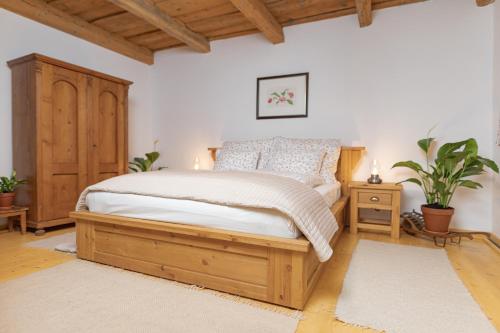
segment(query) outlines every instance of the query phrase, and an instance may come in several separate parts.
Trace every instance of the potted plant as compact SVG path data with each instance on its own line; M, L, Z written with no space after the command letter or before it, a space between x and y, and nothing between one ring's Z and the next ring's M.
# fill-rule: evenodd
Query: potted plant
M15 197L15 189L20 185L26 183L26 180L17 180L15 169L9 177L0 177L0 209L7 209L12 207Z
M153 151L154 152L147 153L145 154L146 158L139 157L135 157L133 161L129 163L129 169L135 172L141 172L152 171L154 162L159 158L160 154L159 152ZM162 167L158 168L162 170Z
M443 234L449 232L449 225L455 209L449 205L456 190L460 187L475 189L482 188L481 184L467 178L484 173L486 167L498 173L499 169L496 162L478 155L478 145L475 139L471 138L463 141L447 143L439 148L432 164L431 161L432 148L435 138L427 138L417 141L418 145L426 156L426 166L425 170L419 163L412 161L397 162L393 167L405 167L414 171L418 177L407 179L401 182L409 182L417 184L423 190L427 203L421 206L426 231Z

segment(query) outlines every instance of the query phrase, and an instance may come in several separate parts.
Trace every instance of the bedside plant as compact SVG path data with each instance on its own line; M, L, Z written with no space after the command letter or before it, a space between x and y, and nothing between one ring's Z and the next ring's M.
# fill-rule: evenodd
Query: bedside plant
M444 144L438 149L436 159L431 163L431 149L435 140L434 138L427 138L418 141L418 145L426 155L427 162L425 170L419 163L412 161L405 161L394 164L393 167L405 167L415 171L418 177L407 179L401 182L410 182L418 185L423 191L426 198L426 204L421 206L424 217L425 229L430 232L441 233L449 233L449 226L455 208L450 207L450 203L457 188L462 187L473 189L478 189L483 187L480 183L468 179L469 177L479 175L484 173L486 167L498 173L499 169L495 162L491 160L478 155L478 145L475 139L472 138L467 140Z
M147 153L145 154L146 158L139 157L135 157L133 161L129 163L129 169L135 172L139 172L152 171L152 168L155 161L159 158L160 154L159 152L153 151L154 152Z
M0 177L0 209L4 209L11 208L15 199L15 189L21 185L26 183L26 180L18 180L15 169L9 177L4 176Z

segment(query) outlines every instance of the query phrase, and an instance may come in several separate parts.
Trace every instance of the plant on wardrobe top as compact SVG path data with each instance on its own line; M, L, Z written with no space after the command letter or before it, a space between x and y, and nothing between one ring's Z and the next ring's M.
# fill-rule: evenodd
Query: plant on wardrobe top
M11 175L10 177L6 177L4 176L0 177L0 193L10 193L14 192L17 187L19 187L19 185L25 184L28 182L25 180L19 180L17 179L17 175L15 170L13 170Z

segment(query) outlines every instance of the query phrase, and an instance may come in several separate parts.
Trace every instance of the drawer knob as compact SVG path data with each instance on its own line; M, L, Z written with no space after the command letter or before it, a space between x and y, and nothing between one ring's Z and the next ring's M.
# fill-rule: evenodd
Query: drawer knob
M368 199L372 202L378 202L380 201L379 197L375 196L373 196Z

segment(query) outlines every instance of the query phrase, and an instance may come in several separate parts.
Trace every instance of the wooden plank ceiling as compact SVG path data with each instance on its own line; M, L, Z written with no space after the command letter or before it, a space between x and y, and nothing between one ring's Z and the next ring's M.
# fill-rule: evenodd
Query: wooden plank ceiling
M357 15L361 28L372 24L374 10L424 1L427 0L0 0L0 7L87 40L148 64L153 64L153 52L186 45L195 51L210 52L210 41L250 34L261 33L272 43L280 43L285 41L282 27L347 15ZM475 0L478 6L490 5L495 0Z

